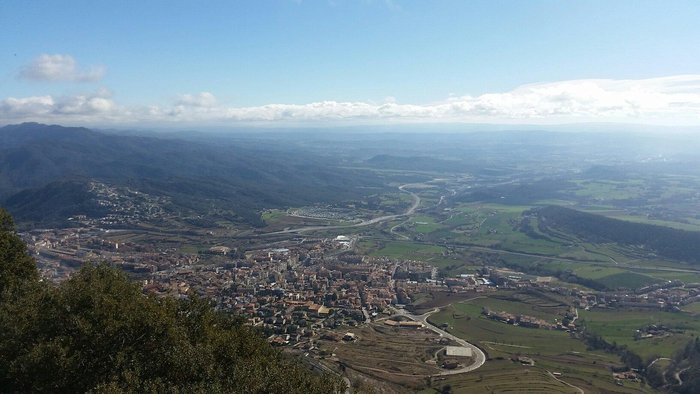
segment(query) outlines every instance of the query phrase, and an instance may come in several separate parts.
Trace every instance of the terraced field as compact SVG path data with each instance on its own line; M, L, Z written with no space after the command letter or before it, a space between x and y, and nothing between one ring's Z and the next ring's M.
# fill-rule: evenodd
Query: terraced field
M319 348L326 353L334 355L325 360L332 366L341 363L345 367L378 379L415 388L424 385L424 377L439 374L442 370L437 363L439 351L444 348L447 343L440 343L440 337L431 331L423 329L397 328L389 327L380 322L367 325L365 327L347 330L357 335L358 340L350 342L322 340L318 342Z

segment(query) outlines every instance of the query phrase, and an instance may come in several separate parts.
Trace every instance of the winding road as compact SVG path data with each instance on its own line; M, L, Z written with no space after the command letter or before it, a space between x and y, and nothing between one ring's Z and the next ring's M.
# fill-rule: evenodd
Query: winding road
M660 357L655 359L645 368L649 369L657 362L662 360L673 361L671 360L673 359L664 357Z
M470 365L458 369L442 371L437 374L442 376L447 375L454 375L473 371L481 367L486 362L486 357L483 351L476 346L464 340L429 323L427 319L433 314L440 311L439 307L432 310L421 315L414 315L404 310L400 310L399 314L412 320L420 322L424 324L424 326L442 337L444 337L456 342L463 347L470 348L475 361Z
M260 236L270 236L275 235L297 233L320 230L328 230L361 227L379 223L414 214L421 202L421 198L417 194L405 189L408 187L422 184L406 184L399 186L398 189L411 195L413 199L413 203L405 212L401 214L387 215L365 220L358 223L344 225L322 226L308 226L283 230L269 233L260 234Z
M674 377L676 380L679 386L681 386L683 385L683 381L680 376L683 373L691 368L690 366L678 371L677 370L674 374Z

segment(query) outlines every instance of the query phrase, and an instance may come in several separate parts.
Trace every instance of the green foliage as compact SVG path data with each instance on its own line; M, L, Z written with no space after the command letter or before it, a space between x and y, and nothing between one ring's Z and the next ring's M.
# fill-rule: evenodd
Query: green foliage
M231 392L322 393L335 392L341 390L342 382L332 377L315 375L271 348L259 334L236 318L216 312L206 300L194 297L184 300L147 296L119 270L105 265L87 265L67 281L56 287L38 282L35 268L19 270L14 267L33 263L20 240L10 230L9 215L0 210L2 269L2 281L12 283L6 290L0 303L0 392L186 392L227 393Z
M688 343L684 348L675 355L671 364L666 372L666 376L673 376L672 380L667 378L666 380L676 383L672 388L674 392L686 394L696 393L700 392L700 339L696 338Z
M10 296L9 292L26 281L35 281L38 277L34 260L27 254L26 247L22 241L14 232L14 223L12 217L4 210L0 208L0 300Z
M619 288L636 289L649 285L660 282L661 280L646 275L633 272L622 272L610 275L599 278L595 281L611 289Z
M693 263L700 264L700 232L688 231L653 225L623 221L606 217L557 206L549 206L535 211L539 218L540 230L544 232L551 232L551 229L564 231L575 235L590 242L599 243L615 242L624 245L644 248L661 256Z
M16 217L20 217L25 221L52 224L64 224L68 218L77 214L82 214L92 217L101 217L111 213L107 207L100 205L96 196L90 193L87 181L73 181L61 181L53 182L39 189L23 190L5 201L5 205L10 209Z
M364 187L382 187L383 183L369 172L339 168L335 161L286 147L281 150L242 146L240 141L210 137L195 141L186 141L161 135L156 138L105 134L86 129L26 123L0 127L0 147L4 148L0 160L0 200L21 224L61 225L67 217L82 214L100 217L106 209L96 204L94 196L86 192L85 183L93 179L114 186L131 188L155 196L169 197L175 210L183 212L207 213L214 220L242 221L257 226L265 225L258 212L265 208L299 206L320 202L334 203L363 197L367 192Z
M476 187L456 197L456 201L469 203L478 201L510 205L527 205L535 203L541 200L563 198L565 197L564 191L575 187L575 184L568 181L553 179L543 179L519 183L508 183L486 187Z

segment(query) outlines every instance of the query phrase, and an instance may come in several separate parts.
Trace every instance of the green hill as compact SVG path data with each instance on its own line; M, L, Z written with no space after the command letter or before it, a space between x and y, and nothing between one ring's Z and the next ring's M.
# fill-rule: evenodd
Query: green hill
M597 243L606 243L611 242L641 248L663 257L682 261L694 264L700 264L700 232L688 231L650 224L638 223L615 219L558 206L548 206L533 210L537 216L540 229L545 232L550 228L572 234L587 241Z
M369 187L382 187L383 183L369 172L340 168L334 159L315 155L290 148L286 150L247 146L232 139L202 138L196 141L180 139L172 136L146 136L106 134L88 129L29 123L0 127L0 202L4 202L20 223L34 221L36 217L49 219L55 216L55 204L43 204L40 197L50 195L55 182L96 181L117 187L127 187L156 196L170 197L174 208L202 213L204 209L233 210L240 221L256 225L262 224L259 212L263 209L305 205L322 202L333 203L362 197ZM77 202L64 201L61 205L66 210L82 203L79 197ZM79 192L75 189L66 191L66 184L60 185L64 198ZM22 206L36 207L32 218Z

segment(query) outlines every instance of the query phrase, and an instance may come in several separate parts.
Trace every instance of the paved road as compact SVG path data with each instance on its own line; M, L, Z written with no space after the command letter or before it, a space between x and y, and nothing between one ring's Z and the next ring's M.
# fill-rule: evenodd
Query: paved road
M440 308L436 308L433 310L420 315L414 315L404 310L400 310L400 314L411 319L422 323L429 329L441 336L447 338L456 342L463 347L471 348L474 359L474 362L470 365L462 368L443 371L434 375L452 375L474 371L482 366L486 362L486 357L483 351L476 346L437 327L429 323L427 320L432 314L438 312Z
M411 194L414 200L413 204L407 211L403 216L407 216L413 214L418 207L420 203L420 197L416 194L412 192L405 190L405 187L410 185L402 185L399 189L403 191ZM399 236L404 239L411 239L407 235L401 234L395 232L396 228L403 225L408 222L411 218L405 218L407 219L394 226L390 230L390 232Z
M283 230L269 233L260 234L261 237L275 235L295 233L320 230L328 230L348 228L361 227L383 222L410 215L412 215L420 205L421 199L417 194L405 189L413 185L421 185L419 184L406 184L399 187L399 190L410 194L413 199L412 205L402 214L387 215L365 220L358 223L344 225L324 226L308 226Z
M407 235L401 234L396 232L396 229L401 226L408 222L410 219L411 218L407 218L407 219L394 226L390 229L390 233L391 233L400 237L403 239L408 240L410 240L410 237L406 236Z
M409 209L403 214L405 215L397 215L400 216L410 215L414 213L420 204L421 200L421 199L417 194L407 190L405 188L409 186L416 185L422 185L420 184L407 184L399 187L399 190L410 194L413 198L413 203Z

